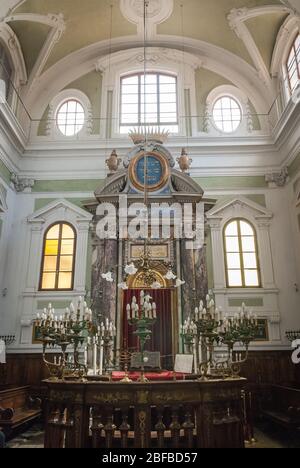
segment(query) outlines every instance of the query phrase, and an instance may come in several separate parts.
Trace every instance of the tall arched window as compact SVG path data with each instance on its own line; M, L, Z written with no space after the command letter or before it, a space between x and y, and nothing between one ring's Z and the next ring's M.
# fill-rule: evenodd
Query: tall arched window
M158 73L147 73L145 78L144 73L139 73L121 78L120 128L121 133L126 133L135 127L144 126L168 130L172 133L178 133L178 117L177 78L171 75Z
M299 82L300 78L300 34L298 33L296 38L293 44L286 63L288 83L290 92L293 93Z
M45 233L44 242L42 264L40 283L40 290L52 291L65 290L72 290L74 281L74 269L76 242L76 234L74 229L71 225L61 222L51 226Z
M256 233L252 225L248 222L242 219L236 219L231 221L224 227L224 232L225 262L226 266L227 286L231 288L254 287L260 287L261 285Z

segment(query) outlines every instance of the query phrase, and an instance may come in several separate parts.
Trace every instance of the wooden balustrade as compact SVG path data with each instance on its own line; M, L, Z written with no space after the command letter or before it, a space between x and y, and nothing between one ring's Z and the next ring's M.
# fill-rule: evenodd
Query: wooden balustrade
M241 393L247 383L243 378L234 380L207 382L192 381L180 382L153 382L145 384L138 383L126 384L119 383L69 382L60 382L46 381L48 392L46 404L46 425L45 448L81 448L85 447L104 448L215 448L227 447L238 448L244 447L243 420L243 405Z

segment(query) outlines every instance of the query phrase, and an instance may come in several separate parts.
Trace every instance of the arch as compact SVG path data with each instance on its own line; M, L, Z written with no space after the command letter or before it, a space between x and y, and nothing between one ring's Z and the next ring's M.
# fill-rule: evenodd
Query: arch
M261 276L258 249L257 233L255 228L249 220L244 218L231 218L225 225L223 229L223 236L225 260L226 282L228 288L256 288L261 287Z
M73 225L65 221L61 221L51 224L44 233L42 256L40 278L39 291L71 291L74 287L74 281L76 250L77 234Z

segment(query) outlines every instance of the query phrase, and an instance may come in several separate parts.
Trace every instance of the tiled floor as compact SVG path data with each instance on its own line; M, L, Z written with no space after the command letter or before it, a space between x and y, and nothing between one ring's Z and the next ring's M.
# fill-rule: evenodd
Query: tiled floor
M247 448L255 449L268 448L300 448L300 436L299 438L299 442L295 441L291 442L285 433L267 424L261 424L259 428L256 428L255 434L257 442L247 446ZM7 445L8 448L43 448L43 444L44 434L42 426L37 424L27 431L10 441Z

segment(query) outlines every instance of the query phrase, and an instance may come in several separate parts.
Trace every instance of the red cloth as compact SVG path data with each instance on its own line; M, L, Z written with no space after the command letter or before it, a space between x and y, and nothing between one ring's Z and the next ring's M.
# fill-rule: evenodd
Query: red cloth
M158 373L152 372L146 372L145 374L146 378L150 381L169 381L174 379L174 372L170 371L163 371ZM125 372L120 372L116 371L112 373L112 380L114 381L118 381L122 380L125 376ZM141 374L140 372L129 372L129 378L134 381L136 381L140 378ZM177 380L184 380L185 376L185 374L179 373L175 373L176 379Z
M172 369L174 365L172 356L173 352L172 345L172 297L170 289L161 289L157 290L145 289L144 291L150 294L157 306L157 320L152 329L152 335L150 340L146 342L146 351L160 351L162 358L161 367L167 369ZM140 294L141 290L137 289L130 289L124 292L123 301L123 348L126 349L138 351L139 347L138 340L134 333L135 327L128 324L126 308L127 304L131 304L134 295L139 303L140 299Z

